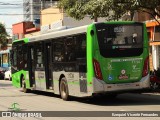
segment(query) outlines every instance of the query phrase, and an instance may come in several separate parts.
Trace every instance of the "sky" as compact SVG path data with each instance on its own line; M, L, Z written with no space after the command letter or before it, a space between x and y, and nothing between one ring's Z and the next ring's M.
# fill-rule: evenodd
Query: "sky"
M12 24L13 24L23 21L23 0L0 0L0 22L4 24L6 28L8 33L11 35L12 33Z

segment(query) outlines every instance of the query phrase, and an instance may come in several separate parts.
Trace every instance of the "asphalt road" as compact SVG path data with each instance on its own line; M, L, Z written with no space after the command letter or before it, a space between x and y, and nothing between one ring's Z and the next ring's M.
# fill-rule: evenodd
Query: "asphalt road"
M77 111L84 114L83 111L89 111L88 113L86 112L86 114L90 114L89 112L92 111L115 111L116 114L119 111L123 112L128 111L160 111L160 94L158 93L146 93L142 94L134 93L128 93L119 95L117 98L113 99L106 98L102 97L90 98L80 98L72 97L70 101L63 101L60 97L59 95L56 95L52 93L41 92L37 91L29 93L24 93L18 88L13 87L11 83L11 81L0 80L0 111L7 111L11 108L12 108L14 103L17 103L16 107L17 107L22 111L72 111L77 112ZM53 120L54 119L59 120L66 119L79 120L77 119L84 120L97 120L102 119L106 120L107 119L120 120L124 119L131 120L135 119L142 120L147 120L145 119L152 120L150 119L156 120L160 119L159 117L97 117L93 115L97 114L99 113L92 112L93 116L89 117L66 117L65 116L64 114L68 114L68 113L62 112L58 113L64 115L64 117L51 117L33 118L28 118L30 120L34 119L38 119L42 120L45 119L49 119ZM23 118L17 117L19 118L13 118L13 119L17 120L18 119L27 119L27 118ZM6 119L10 120L11 118L6 118L2 117L4 118L0 118L0 120ZM69 114L72 116L73 113L73 115L77 113L74 113L70 112Z

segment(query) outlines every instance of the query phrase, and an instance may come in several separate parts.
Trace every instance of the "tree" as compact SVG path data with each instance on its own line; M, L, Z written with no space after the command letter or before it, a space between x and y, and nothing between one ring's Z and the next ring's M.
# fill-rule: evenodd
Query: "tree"
M133 16L136 10L137 11L144 12L150 14L153 18L154 19L158 21L156 17L157 15L160 19L160 1L158 0L114 0L114 4L116 5L118 9L117 8L118 12L119 10L123 10L122 11L119 16L123 16L123 14L129 12L131 15L131 21L133 17ZM116 8L115 9L113 8L114 11L116 11ZM118 14L117 12L116 14Z
M110 0L82 0L60 0L59 5L58 7L64 10L64 12L65 12L70 16L78 20L84 19L85 15L89 15L91 19L94 19L94 21L97 21L97 18L100 17L107 17L109 16L110 8Z
M158 0L61 0L59 1L59 5L58 7L63 9L68 15L78 20L79 20L83 19L85 15L89 15L90 17L96 21L98 17L106 17L107 20L117 20L127 13L128 13L131 15L131 19L130 19L131 21L135 12L136 11L140 11L145 12L151 15L152 15L153 18L156 19L155 16L156 16L160 17L160 1Z
M129 13L131 15L130 19L131 17L130 21L133 17L133 15L136 10L137 7L135 6L136 4L136 0L112 0L111 6L112 6L110 10L114 13L111 15L110 16L110 20L118 20L127 13Z
M160 24L156 17L157 15L160 19L160 1L158 0L151 0L153 1L147 0L141 0L137 6L137 10L139 10L145 12L149 14Z
M1 22L0 25L0 45L1 43L2 47L5 47L7 44L7 39L8 41L7 37L9 36L6 31L5 27Z

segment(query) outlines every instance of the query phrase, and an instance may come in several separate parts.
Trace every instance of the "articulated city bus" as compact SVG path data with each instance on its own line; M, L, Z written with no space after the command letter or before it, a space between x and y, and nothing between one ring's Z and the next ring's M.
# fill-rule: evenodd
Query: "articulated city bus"
M149 79L149 60L148 41L146 28L144 23L132 22L124 22L109 22L95 23L85 26L58 31L56 31L29 38L25 38L21 40L16 40L13 42L11 59L12 67L12 81L14 86L18 87L22 87L24 92L28 92L28 90L36 90L53 92L56 94L60 94L63 100L68 100L69 96L90 96L94 94L109 93L126 92L134 90L138 90L146 88L149 88L150 84Z

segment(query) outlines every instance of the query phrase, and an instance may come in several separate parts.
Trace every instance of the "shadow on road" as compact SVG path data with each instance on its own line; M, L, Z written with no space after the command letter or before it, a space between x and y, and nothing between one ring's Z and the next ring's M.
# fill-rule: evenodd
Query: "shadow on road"
M135 93L127 93L125 94L121 94L116 97L117 98L112 98L105 96L88 97L76 97L70 96L70 97L69 101L74 102L72 101L76 102L80 102L80 103L96 105L103 106L123 106L132 105L130 106L139 105L160 105L160 93L156 94L157 93L145 93L141 94ZM60 99L61 99L60 96L61 95L57 95L53 93L37 91L35 91L32 93L39 95L41 95L49 97L54 97Z
M33 93L39 95L41 95L45 96L50 97L60 98L60 95L57 95L51 92L38 91L37 90L35 91L30 91Z
M140 105L160 105L160 95L142 94L136 94L130 93L132 94L127 93L129 94L122 94L118 96L115 98L110 98L106 96L99 96L91 98L77 98L75 97L71 100L73 101L77 101L82 103L89 104L104 106L126 106L131 105L129 106Z
M106 106L125 106L130 105L132 106L137 105L141 106L142 105L160 105L160 92L158 92L156 93L152 91L148 91L148 93L142 93L144 94L136 93L131 93L121 94L116 97L117 98L112 98L105 96L87 97L81 97L83 98L77 97L70 97L70 101L68 102L77 102L87 104L93 105ZM33 94L23 94L19 96L32 96L41 95L45 96L50 97L61 99L60 96L53 93L48 92L36 91L32 91ZM5 81L0 83L0 89L7 89L13 85L9 84L11 82ZM6 96L0 96L3 97L8 97ZM13 88L9 89L12 90L12 89ZM15 95L14 97L16 97Z
M70 96L70 98L68 102L77 102L85 104L95 105L102 106L128 106L140 105L138 106L145 105L160 105L160 93L145 93L141 94L135 93L128 93L124 94L121 94L116 97L117 98L112 98L105 96L88 97L76 97ZM27 94L27 93L19 95L7 96L0 96L1 97L16 97L31 96L35 96L39 95L44 96L56 98L60 100L61 101L60 95L57 95L53 93L48 92L36 91L32 91L31 94Z

